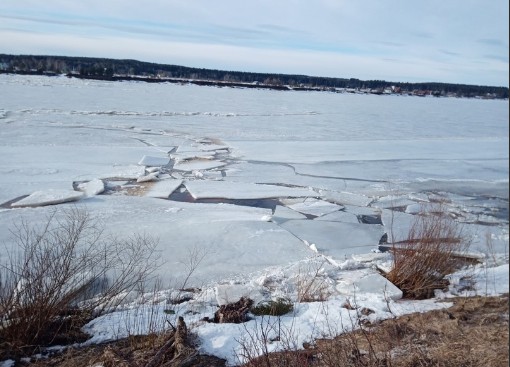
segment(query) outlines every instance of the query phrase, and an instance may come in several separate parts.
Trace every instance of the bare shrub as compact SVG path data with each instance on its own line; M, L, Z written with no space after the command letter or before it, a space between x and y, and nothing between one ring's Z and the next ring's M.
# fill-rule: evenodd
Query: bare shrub
M116 305L132 290L148 279L157 267L154 254L157 241L149 236L141 235L134 235L125 239L114 238L106 239L100 226L92 220L87 212L76 209L61 211L54 211L42 226L32 225L23 220L11 231L14 241L13 251L6 250L8 260L0 265L0 343L9 346L0 350L0 358L9 356L4 353L19 354L31 353L38 347L60 342L59 338L64 334L77 329L93 317Z
M393 245L393 268L387 275L388 279L403 291L405 297L419 299L432 297L434 289L443 288L447 285L444 277L456 269L460 263L460 257L467 247L468 242L462 231L462 227L448 215L443 205L436 205L433 211L416 216L416 219L411 228L405 241L401 243Z

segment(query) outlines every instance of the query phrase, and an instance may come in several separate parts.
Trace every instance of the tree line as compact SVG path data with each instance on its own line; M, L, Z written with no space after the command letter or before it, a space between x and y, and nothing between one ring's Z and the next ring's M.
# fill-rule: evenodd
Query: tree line
M0 72L7 73L46 74L66 74L73 76L89 77L99 79L141 77L148 79L188 79L229 83L247 83L251 84L278 87L288 86L294 89L330 89L341 88L355 90L365 90L380 91L392 87L403 92L424 91L434 95L454 95L460 97L475 97L508 98L508 87L486 86L433 82L413 83L378 80L361 80L353 78L339 78L299 75L262 73L206 69L138 61L139 60L57 56L25 55L14 55L0 54Z

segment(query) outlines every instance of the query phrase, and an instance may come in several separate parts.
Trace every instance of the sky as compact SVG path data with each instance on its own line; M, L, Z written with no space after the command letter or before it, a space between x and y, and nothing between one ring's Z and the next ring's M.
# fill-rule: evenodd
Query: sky
M509 0L384 0L263 0L251 1L229 0L146 0L142 2L131 0L0 0L0 53L13 54L55 55L118 58L213 69L274 73L406 82L440 82L509 87Z

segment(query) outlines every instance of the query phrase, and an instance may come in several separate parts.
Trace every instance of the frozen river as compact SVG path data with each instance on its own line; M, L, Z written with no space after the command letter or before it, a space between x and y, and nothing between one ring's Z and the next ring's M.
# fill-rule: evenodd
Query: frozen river
M121 236L135 232L149 233L158 238L164 274L169 278L178 277L191 247L206 255L196 275L196 282L216 281L289 264L319 253L334 265L376 250L384 233L403 240L413 218L427 202L443 200L457 220L464 223L474 238L471 251L483 253L485 235L490 234L499 253L508 252L509 105L508 101L279 91L206 87L188 85L90 81L66 78L0 75L0 204L0 240L9 245L9 228L22 217L38 223L55 207L38 205L73 198L72 190L89 186L88 193L72 204L89 211L110 232ZM392 228L384 221L392 212L400 222Z

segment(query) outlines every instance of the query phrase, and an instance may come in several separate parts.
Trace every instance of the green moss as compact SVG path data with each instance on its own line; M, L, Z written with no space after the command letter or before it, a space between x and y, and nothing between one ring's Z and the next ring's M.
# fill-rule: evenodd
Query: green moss
M293 310L293 304L287 299L283 298L279 298L276 300L264 301L251 308L251 313L258 316L262 315L279 316L287 314Z

